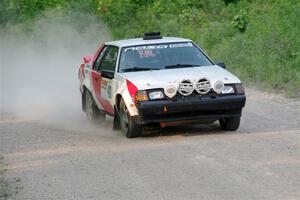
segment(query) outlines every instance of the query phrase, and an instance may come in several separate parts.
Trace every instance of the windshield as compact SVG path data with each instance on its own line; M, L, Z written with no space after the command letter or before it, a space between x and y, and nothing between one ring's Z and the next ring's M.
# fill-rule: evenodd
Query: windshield
M212 64L208 58L191 42L185 42L183 43L155 44L141 46L127 47L123 48L121 54L119 68L119 72L145 71L146 70L155 70L186 67L210 66Z

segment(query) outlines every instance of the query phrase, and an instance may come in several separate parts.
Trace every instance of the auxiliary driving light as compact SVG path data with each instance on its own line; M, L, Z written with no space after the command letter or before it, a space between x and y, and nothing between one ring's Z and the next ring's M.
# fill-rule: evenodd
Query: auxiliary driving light
M216 93L220 94L222 91L224 87L224 83L222 81L219 81L215 82L215 83L213 88Z
M167 97L172 98L176 95L177 91L177 88L173 85L168 85L164 88L164 92Z

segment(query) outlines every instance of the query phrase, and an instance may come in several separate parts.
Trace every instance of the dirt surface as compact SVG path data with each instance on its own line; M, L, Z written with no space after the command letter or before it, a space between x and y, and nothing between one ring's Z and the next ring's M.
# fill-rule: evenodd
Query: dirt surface
M112 119L107 119L105 123L92 124L87 121L84 115L74 111L75 115L68 115L68 120L62 120L58 114L56 121L41 121L3 116L0 123L1 143L1 153L9 163L6 177L15 192L10 198L22 200L99 199L202 199L300 199L300 101L286 100L280 96L257 91L253 89L247 89L247 104L244 110L240 129L235 132L224 132L220 130L218 123L208 126L197 125L147 130L144 137L133 139L127 139L120 132L112 131Z

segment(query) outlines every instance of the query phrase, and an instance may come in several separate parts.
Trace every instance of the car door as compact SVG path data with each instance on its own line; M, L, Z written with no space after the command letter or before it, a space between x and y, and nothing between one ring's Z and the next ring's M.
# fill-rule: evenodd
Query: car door
M112 97L111 87L112 85L112 79L102 77L101 73L103 72L101 71L108 71L113 73L115 70L118 54L118 47L112 46L105 46L103 50L99 55L96 61L95 62L92 72L92 76L93 94L97 102L98 106L102 109L107 113L113 115L114 113L114 109L111 103Z

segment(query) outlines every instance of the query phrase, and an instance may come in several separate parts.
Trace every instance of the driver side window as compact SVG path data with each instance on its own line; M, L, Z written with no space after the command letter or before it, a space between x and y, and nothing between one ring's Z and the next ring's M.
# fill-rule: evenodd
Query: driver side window
M95 62L94 66L93 67L94 70L99 71L99 66L108 48L109 47L105 46L99 55L96 61Z
M109 46L102 57L100 62L99 65L98 67L97 65L97 71L104 71L102 70L110 71L114 71L115 69L118 56L118 51L119 51L118 47L113 46Z

